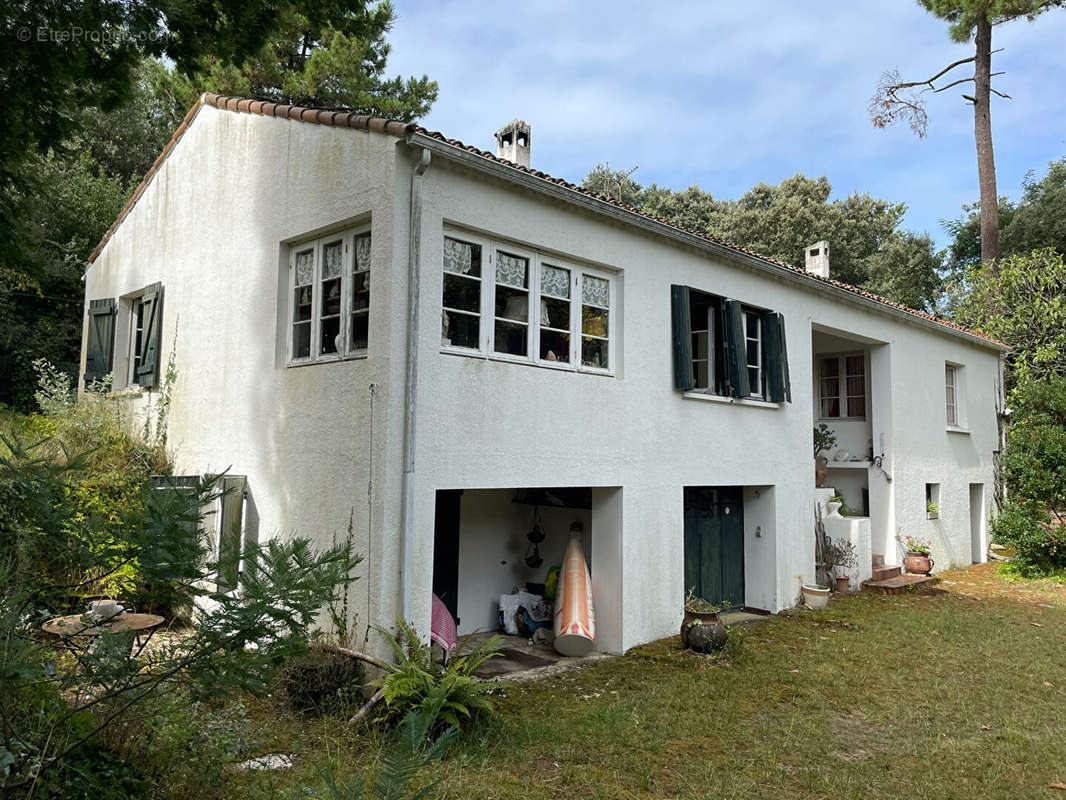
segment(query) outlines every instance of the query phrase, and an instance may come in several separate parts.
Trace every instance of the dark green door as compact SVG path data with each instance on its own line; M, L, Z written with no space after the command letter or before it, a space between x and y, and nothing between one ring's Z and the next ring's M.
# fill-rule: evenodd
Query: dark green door
M744 594L743 496L741 487L684 487L684 568L686 593L691 589L697 596L726 608L744 606Z

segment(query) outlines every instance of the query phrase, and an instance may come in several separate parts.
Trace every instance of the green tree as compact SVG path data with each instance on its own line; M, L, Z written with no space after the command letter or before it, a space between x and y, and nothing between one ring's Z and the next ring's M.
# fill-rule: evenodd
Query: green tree
M653 184L644 188L633 177L633 171L617 171L601 163L585 177L582 187L611 196L615 200L672 223L747 248L799 268L804 268L806 246L823 238L831 243L832 276L919 309L934 310L942 291L942 255L934 250L931 238L899 229L906 205L873 198L867 193L854 193L843 199L831 199L832 189L827 177L813 178L798 174L776 185L759 183L736 200L718 200L695 185L679 192Z
M437 97L438 85L426 76L384 78L390 48L385 39L395 20L394 8L386 1L378 4L369 11L365 21L354 17L339 24L317 24L294 8L280 15L276 31L260 49L241 64L233 65L216 58L204 59L198 72L190 79L201 88L218 93L246 96L313 107L334 108L410 121L425 115Z
M993 26L1023 17L1031 20L1050 8L1062 6L1065 0L918 0L921 5L936 16L950 23L949 32L953 42L964 43L973 40L975 55L953 62L926 80L903 81L897 69L885 73L869 105L872 123L877 127L884 127L900 120L907 121L918 136L925 136L928 122L924 94L939 93L959 85L972 84L972 94L961 95L973 105L975 139L980 193L981 259L992 264L992 271L1000 254L999 245L998 199L991 127L991 95L1008 96L991 87L991 79L1000 73L991 72ZM974 65L973 75L952 80L944 77L968 62Z
M1049 163L1047 173L1039 181L1031 170L1023 180L1023 196L1008 219L1001 222L1001 243L1004 256L1025 253L1050 246L1066 257L1066 157Z
M958 308L957 318L960 323L981 331L1007 344L1011 349L1007 356L1007 389L1029 380L1042 381L1054 375L1066 376L1066 262L1063 255L1050 248L1002 259L996 272L987 263L971 267L968 277L969 292Z

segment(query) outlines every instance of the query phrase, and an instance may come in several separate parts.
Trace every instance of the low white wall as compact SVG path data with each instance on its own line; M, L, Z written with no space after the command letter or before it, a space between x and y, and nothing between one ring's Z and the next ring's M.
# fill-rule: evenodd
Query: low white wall
M774 486L748 486L743 488L745 600L745 605L764 610L775 610L777 588L776 584L777 538L775 491Z

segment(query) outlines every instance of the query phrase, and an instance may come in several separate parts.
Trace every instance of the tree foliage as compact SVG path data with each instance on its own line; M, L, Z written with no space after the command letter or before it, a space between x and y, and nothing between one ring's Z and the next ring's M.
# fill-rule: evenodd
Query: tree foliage
M614 170L602 163L588 173L581 186L608 195L643 212L743 247L803 269L805 247L822 239L830 242L832 276L916 308L933 310L942 291L941 258L929 237L900 229L906 205L874 198L867 193L854 193L843 199L831 199L832 189L827 177L813 178L798 174L775 185L760 182L736 200L718 200L695 185L679 192L653 184L644 188L627 172Z
M1007 344L1012 349L1007 355L1007 388L1029 380L1044 380L1054 375L1066 375L1066 263L1062 254L1047 248L1001 260L997 275L986 264L972 267L968 275L968 293L956 311L959 323L983 332Z

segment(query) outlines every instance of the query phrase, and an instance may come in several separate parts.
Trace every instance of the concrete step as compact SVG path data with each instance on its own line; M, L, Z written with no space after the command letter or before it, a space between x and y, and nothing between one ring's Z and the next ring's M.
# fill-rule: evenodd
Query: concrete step
M878 554L872 554L872 568L875 570L884 567L885 565L884 555Z
M932 575L919 575L907 574L880 581L872 580L864 583L863 588L868 591L890 594L896 594L906 591L928 588L940 583L940 578Z
M888 580L899 576L903 573L900 566L881 566L873 569L871 581L879 581Z

